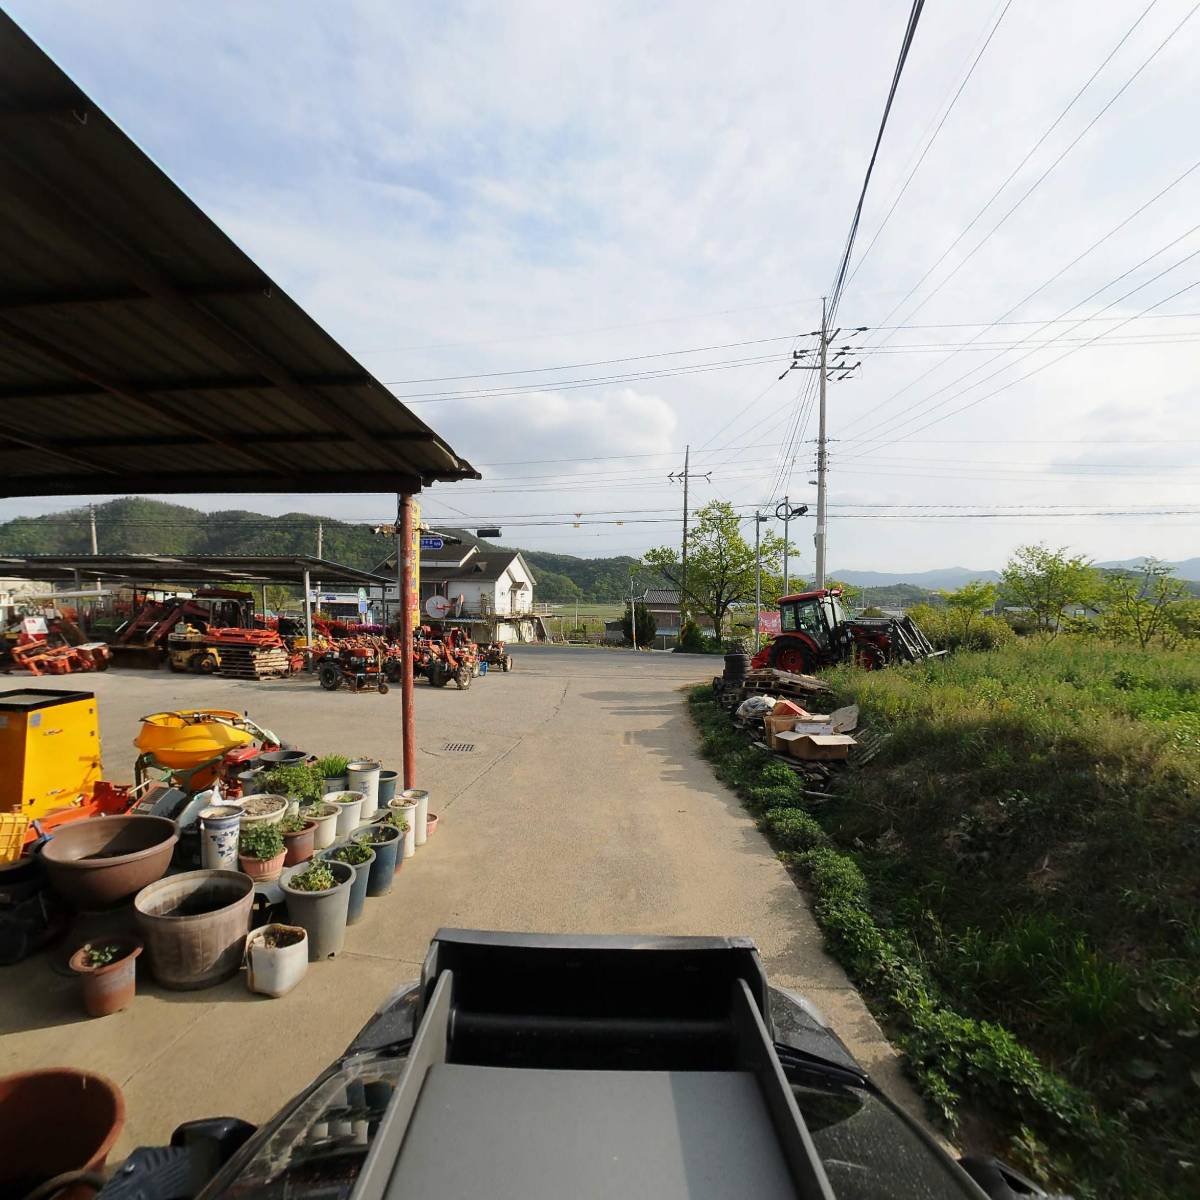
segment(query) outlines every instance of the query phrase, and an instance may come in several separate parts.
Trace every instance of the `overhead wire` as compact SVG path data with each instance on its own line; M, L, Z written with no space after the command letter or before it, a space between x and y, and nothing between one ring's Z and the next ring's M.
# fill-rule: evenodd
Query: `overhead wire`
M928 154L984 55L1014 0L1003 0L983 42L932 133L894 198L869 243L862 253L846 281L847 287L852 282L886 227L900 202Z
M1054 120L951 243L884 318L882 323L886 323L899 311L974 227L1004 190L1030 160L1069 113L1108 64L1157 4L1159 0L1151 0ZM1087 128L1089 129L1118 97L1114 96ZM1145 66L1145 62L1126 83L1126 87ZM1060 155L1050 169L1054 168L1064 155ZM1035 187L1045 178L1045 173ZM1077 143L1072 142L1068 150Z

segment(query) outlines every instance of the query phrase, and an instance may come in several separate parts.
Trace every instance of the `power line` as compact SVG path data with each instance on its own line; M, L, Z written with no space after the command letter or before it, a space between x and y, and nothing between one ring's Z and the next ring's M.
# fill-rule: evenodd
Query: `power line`
M846 281L847 286L852 282L884 230L912 181L925 159L962 94L1014 0L1004 0L1003 6L996 17L983 43L941 117L937 125L896 195L872 238Z
M893 103L923 7L924 0L914 0L876 137L850 227L842 257L830 296L828 315L829 324L835 321L866 196Z
M901 300L891 310L884 319L885 323L898 312L984 215L988 209L1062 121L1154 7L1158 0L1150 0L1147 6L1114 46L1051 124L953 241Z

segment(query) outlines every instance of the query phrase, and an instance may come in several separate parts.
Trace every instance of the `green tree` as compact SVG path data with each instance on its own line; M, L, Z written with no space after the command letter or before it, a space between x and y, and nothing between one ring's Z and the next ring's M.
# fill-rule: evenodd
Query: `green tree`
M1140 573L1121 571L1110 573L1105 580L1100 595L1102 631L1116 639L1135 641L1143 651L1157 639L1169 648L1180 636L1177 624L1171 620L1173 607L1190 598L1190 592L1185 582L1173 577L1171 566L1157 559L1147 558Z
M655 618L643 601L638 600L634 605L634 615L631 619L630 602L626 602L622 618L622 629L626 641L632 644L633 638L632 620L636 618L637 644L638 648L645 648L651 645L656 634L657 623Z
M734 605L753 601L755 594L755 549L741 534L738 516L729 502L713 501L701 508L688 535L688 564L686 602L711 619L717 639L722 639L728 614ZM643 560L645 566L668 580L671 586L684 592L678 548L660 547L647 552ZM760 547L764 600L769 594L768 579L781 574L784 539L764 528Z
M1099 579L1089 560L1081 556L1069 556L1065 547L1053 551L1043 544L1020 546L1002 571L1002 587L1004 595L1011 603L1026 608L1033 617L1036 630L1055 636L1060 628L1064 609L1071 604L1090 606L1096 602L1099 590Z
M976 619L995 607L998 593L997 585L982 581L971 581L956 590L940 592L941 596L952 613L964 644L970 644L971 629Z

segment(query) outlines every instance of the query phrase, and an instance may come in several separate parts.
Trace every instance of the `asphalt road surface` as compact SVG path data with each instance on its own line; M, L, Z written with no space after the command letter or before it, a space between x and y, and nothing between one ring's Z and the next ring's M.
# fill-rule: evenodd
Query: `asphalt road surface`
M181 1120L222 1113L261 1121L330 1062L387 995L416 975L429 940L440 926L518 930L747 935L759 946L770 981L803 993L817 1004L878 1083L911 1111L920 1111L891 1049L838 965L828 957L806 901L743 809L700 758L683 699L686 686L711 678L721 659L578 648L517 647L512 674L490 673L464 692L417 685L418 786L429 788L440 831L402 869L390 896L368 901L365 919L349 929L343 956L311 967L299 988L276 1001L250 994L241 977L201 992L168 992L139 971L138 998L127 1011L95 1021L81 1015L75 984L57 953L0 970L0 1073L64 1064L101 1071L123 1086L130 1114L116 1156L139 1144L163 1143ZM164 709L206 707L242 709L290 743L313 753L367 754L400 767L399 695L325 693L309 678L253 683L158 672L112 672L63 680L8 677L2 687L87 687L99 697L106 777L130 781L139 716Z

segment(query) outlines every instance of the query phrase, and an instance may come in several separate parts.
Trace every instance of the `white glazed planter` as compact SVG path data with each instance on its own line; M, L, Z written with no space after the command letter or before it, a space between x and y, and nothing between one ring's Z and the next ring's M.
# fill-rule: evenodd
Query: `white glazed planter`
M407 789L401 793L401 799L416 803L416 816L414 828L415 836L415 843L417 847L424 845L427 839L426 825L428 820L429 802L429 791L422 789Z
M327 796L325 801L337 808L336 836L340 838L349 835L361 822L364 796L358 791L345 791Z
M402 854L403 858L410 858L415 855L416 845L416 832L415 825L417 805L415 801L402 796L396 798L389 804L389 808L398 812L403 820L409 824L409 830L403 834L404 839Z
M268 925L250 934L247 940L247 983L250 990L273 997L283 996L295 987L305 975L308 964L308 942L306 930L298 926ZM263 940L267 932L277 930L297 931L302 936L294 944L282 947L268 947Z
M347 767L348 789L362 793L364 800L361 816L367 821L378 809L378 787L381 764L370 759L354 760Z
M239 871L238 850L242 812L240 807L222 805L204 809L200 813L201 829L201 864L204 869Z
M305 815L316 822L316 828L314 836L314 851L327 848L332 845L337 833L338 811L331 812L327 815L319 815L313 812L311 807L305 810ZM327 806L337 808L326 801Z

